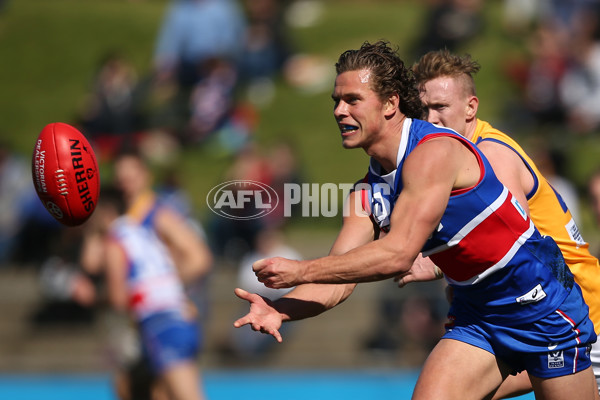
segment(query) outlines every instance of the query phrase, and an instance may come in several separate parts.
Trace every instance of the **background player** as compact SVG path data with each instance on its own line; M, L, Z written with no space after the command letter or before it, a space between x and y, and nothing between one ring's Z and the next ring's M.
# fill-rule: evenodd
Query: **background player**
M213 257L203 237L202 229L187 213L177 193L169 192L166 196L154 190L154 176L149 166L141 155L134 150L125 150L118 154L114 161L114 183L122 196L128 221L153 232L168 250L170 257L174 263L187 295L194 304L197 313L196 320L201 322L205 306L203 289L204 279L210 271ZM134 397L144 395L149 391L154 378L152 369L145 359L129 349L141 345L137 330L131 331L130 322L115 318L111 321L110 328L116 338L110 344L120 364L116 376L117 391L124 399L132 392ZM82 262L89 270L105 269L105 265L94 265L105 262L106 248L105 244L106 238L102 233L105 229L89 229L86 235ZM201 328L199 324L197 340L201 340Z
M122 191L113 188L104 188L90 228L104 233L103 262L108 299L115 311L129 316L139 332L143 358L148 364L155 384L146 383L149 389L143 396L150 398L162 398L174 400L199 400L204 398L199 383L199 373L196 359L199 349L199 330L196 310L186 294L184 285L168 249L153 230L127 215ZM127 379L117 374L117 392L122 399L139 399L141 395L137 389L144 386L130 377Z

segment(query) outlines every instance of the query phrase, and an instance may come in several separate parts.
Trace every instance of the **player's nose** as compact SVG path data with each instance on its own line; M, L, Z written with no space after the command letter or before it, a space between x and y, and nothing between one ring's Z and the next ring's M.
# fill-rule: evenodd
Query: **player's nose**
M335 105L334 110L333 112L335 117L339 120L340 117L347 116L348 114L347 109L347 105L345 102L341 101Z

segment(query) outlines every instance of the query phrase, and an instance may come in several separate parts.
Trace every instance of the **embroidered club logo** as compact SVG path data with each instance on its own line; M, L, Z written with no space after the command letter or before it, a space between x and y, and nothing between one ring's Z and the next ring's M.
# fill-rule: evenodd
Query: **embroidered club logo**
M548 368L550 369L563 368L565 364L564 361L564 357L563 350L556 350L556 344L552 344L548 346L549 353L548 351Z

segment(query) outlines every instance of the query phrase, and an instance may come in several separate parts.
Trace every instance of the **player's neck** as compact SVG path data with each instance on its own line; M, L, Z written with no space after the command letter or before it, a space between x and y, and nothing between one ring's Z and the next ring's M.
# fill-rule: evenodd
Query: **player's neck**
M466 124L466 128L464 134L465 137L471 142L475 134L477 126L477 120L475 117L474 119Z
M402 135L403 124L406 118L404 116L399 124L395 125L393 129L389 129L379 136L379 140L368 149L367 154L376 160L387 174L397 168L397 162L398 152Z

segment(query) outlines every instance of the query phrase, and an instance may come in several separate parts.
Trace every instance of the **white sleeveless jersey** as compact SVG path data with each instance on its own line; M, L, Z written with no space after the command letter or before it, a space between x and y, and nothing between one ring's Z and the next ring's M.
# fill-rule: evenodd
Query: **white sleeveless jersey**
M153 230L137 223L126 215L117 219L112 226L111 235L122 247L128 263L127 280L127 285L129 293L129 309L134 313L138 320L142 320L154 313L168 311L182 312L185 302L185 294L173 261L166 247Z

